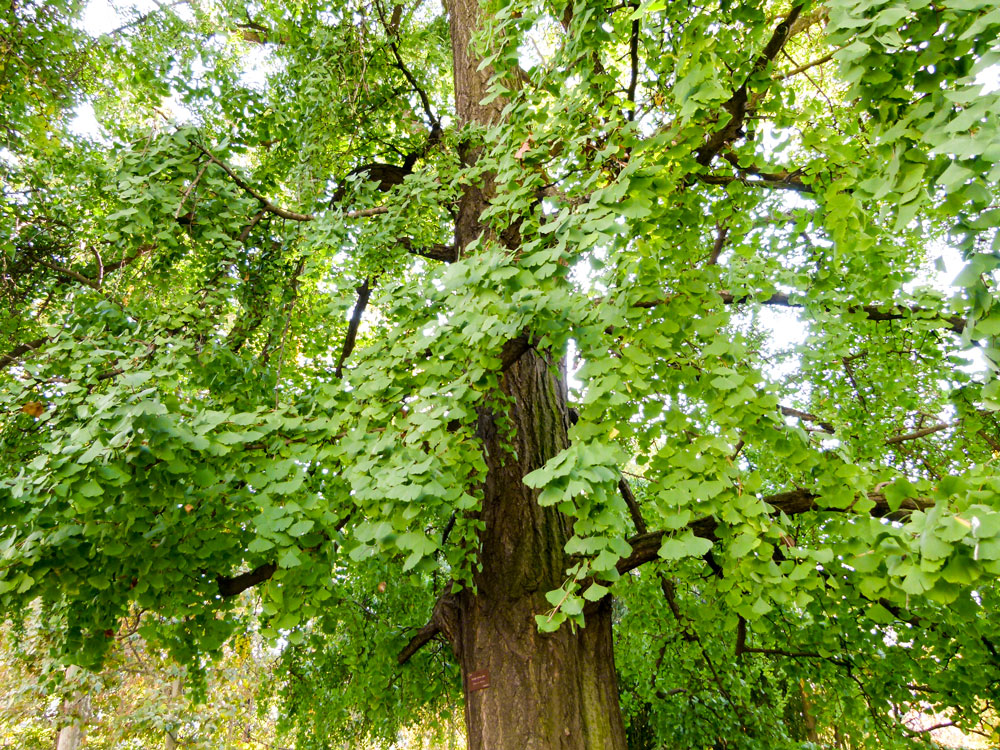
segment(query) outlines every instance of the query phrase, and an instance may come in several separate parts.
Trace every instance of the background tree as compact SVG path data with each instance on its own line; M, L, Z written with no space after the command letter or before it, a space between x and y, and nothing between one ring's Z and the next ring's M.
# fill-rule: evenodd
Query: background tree
M132 627L138 621L133 617L113 638L100 672L89 672L76 667L56 669L48 655L53 644L47 633L29 620L26 627L4 630L0 652L0 676L5 691L0 707L0 747L24 750L50 750L58 746L84 747L93 750L121 750L125 748L230 748L246 750L275 745L274 694L270 689L275 653L253 632L236 633L213 663L181 668L171 662L163 652L150 648ZM67 732L67 727L75 727L78 732Z
M960 708L953 721L982 732L1000 680L995 576L1000 566L995 363L998 98L980 86L998 60L1000 17L990 2L597 3L400 4L347 0L334 3L188 3L161 6L96 39L79 30L77 3L16 3L3 12L2 366L0 604L15 619L37 606L69 663L97 664L120 620L136 608L156 613L140 632L184 661L221 646L244 615L236 595L258 586L263 632L287 641L289 670L308 665L324 676L357 664L338 699L290 694L304 730L300 745L325 746L352 721L369 734L446 702L461 672L469 748L625 748L620 695L624 698L634 742L749 747L826 739L833 743L906 745L905 707ZM963 252L967 267L947 293L930 283L933 259L946 239ZM87 100L102 123L100 139L73 135L73 108ZM257 83L245 75L248 43L265 73ZM614 667L612 625L618 632L621 686ZM451 651L422 652L436 638Z

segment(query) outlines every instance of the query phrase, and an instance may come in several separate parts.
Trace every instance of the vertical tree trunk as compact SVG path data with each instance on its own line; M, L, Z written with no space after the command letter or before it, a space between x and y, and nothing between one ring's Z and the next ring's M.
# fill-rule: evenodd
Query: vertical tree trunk
M84 736L83 723L89 713L90 707L90 700L88 695L77 692L72 700L65 701L61 710L62 715L70 722L62 726L58 731L56 739L56 750L78 750L82 745ZM73 681L80 670L76 665L71 665L66 672L67 683Z
M489 469L484 494L481 572L476 578L478 592L464 591L458 600L457 631L454 642L465 680L466 718L469 750L615 750L625 747L614 663L609 599L587 618L587 627L573 633L567 625L554 634L539 634L534 617L550 608L544 594L562 585L569 562L563 548L570 534L569 521L554 509L538 506L535 493L520 480L566 445L568 422L564 372L530 350L506 373L502 389L512 400L509 415L517 433L512 437L514 453L506 452L492 415L485 413L480 416L479 432L488 453ZM490 686L478 690L468 676L486 671Z
M465 685L468 750L622 750L626 747L615 673L609 599L587 618L587 626L573 633L568 626L546 636L538 632L534 616L550 608L544 594L562 585L569 562L563 548L571 533L569 521L552 507L542 509L522 478L567 446L568 416L565 371L561 364L529 349L504 375L500 389L510 398L509 414L514 434L499 435L493 413L480 413L478 431L487 454L488 471L484 489L480 562L476 595L467 589L458 596L447 633L461 666ZM481 105L492 70L479 70L479 62L468 45L479 21L479 0L449 0L457 111L459 124L499 122L504 100ZM488 176L463 194L456 223L456 246L461 249L485 231L479 219L496 189ZM496 232L509 245L516 242L516 227ZM465 163L475 162L479 153L472 148L461 155ZM489 678L486 688L469 680L472 674Z
M177 700L181 693L182 681L179 675L171 681L169 694L171 710L175 710L176 706ZM173 732L165 729L164 750L176 750L178 744ZM174 732L178 731L174 728Z
M76 723L60 728L57 739L56 750L77 750L81 747L83 738L83 731L81 725Z

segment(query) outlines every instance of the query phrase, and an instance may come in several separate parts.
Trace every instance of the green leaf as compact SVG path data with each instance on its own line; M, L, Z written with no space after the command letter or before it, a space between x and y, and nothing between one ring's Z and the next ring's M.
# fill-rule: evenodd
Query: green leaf
M700 557L707 553L713 545L710 540L695 536L690 530L676 537L665 537L658 553L660 558L664 560L675 560L687 557Z

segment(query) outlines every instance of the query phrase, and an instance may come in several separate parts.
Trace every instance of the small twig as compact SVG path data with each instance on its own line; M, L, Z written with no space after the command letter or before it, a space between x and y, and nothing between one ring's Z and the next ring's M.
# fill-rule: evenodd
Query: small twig
M195 144L209 159L213 163L219 166L234 182L241 189L259 202L264 211L289 220L303 222L313 221L316 217L311 214L304 214L288 210L275 205L241 178L229 165L212 155L209 151L199 144ZM383 206L346 212L342 215L346 218L364 218L388 213L390 208Z
M943 722L927 727L917 729L913 729L903 724L904 730L911 734L915 734L928 733L940 729L952 727L956 726L956 722L952 721L946 721L948 722Z
M960 421L946 423L941 423L887 439L885 445L891 445L927 436L955 426L959 425Z
M870 412L866 399L855 377L852 365L844 358L842 362L845 372L857 396L859 402L865 412Z
M275 398L275 410L279 405L279 390L287 337L290 327L292 315L298 296L298 291L299 279L303 271L305 264L305 258L302 258L293 273L290 282L291 297L286 306L286 318L279 347L279 355L278 366L276 371L274 392Z
M838 49L818 59L808 63L803 64L779 76L778 79L786 79L802 73L813 67L823 64L832 60Z
M314 220L315 216L308 214L302 214L278 207L253 188L238 175L234 171L229 165L217 158L200 144L195 144L197 148L205 154L211 162L219 166L233 180L235 184L259 202L266 211L285 219L304 222Z
M162 12L181 5L186 5L190 4L190 0L174 0L174 2L166 3L156 3L157 8L148 12L117 28L105 33L101 36L110 37L116 35L128 29L141 24L159 12Z
M185 190L182 195L174 214L175 219L179 218L188 199L193 191L200 181L211 161L206 161L201 167L195 177Z
M104 275L117 271L129 265L139 258L150 253L157 247L151 244L141 246L131 255L124 257L123 259L103 266L103 271Z
M750 647L744 647L740 653L748 653L775 656L782 656L792 658L816 658L837 662L829 657L825 657L818 653L814 652L794 652L781 649L756 648Z
M76 271L39 259L37 263L55 272L77 281L95 290L100 290L100 284L95 280Z

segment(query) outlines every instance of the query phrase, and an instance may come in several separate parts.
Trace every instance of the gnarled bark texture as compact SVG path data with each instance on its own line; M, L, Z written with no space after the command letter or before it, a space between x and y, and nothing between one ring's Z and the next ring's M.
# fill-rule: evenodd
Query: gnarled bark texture
M486 526L481 535L481 571L476 577L477 593L466 590L450 601L444 628L463 670L469 750L625 750L625 738L618 699L611 627L610 599L587 617L587 626L573 633L568 626L553 634L539 634L534 617L550 608L544 594L562 585L569 562L563 548L571 533L569 521L554 508L538 506L537 493L525 485L521 479L568 445L568 416L565 371L561 364L529 348L506 370L500 388L509 401L507 416L511 428L502 434L495 413L480 413L478 431L488 456L482 519ZM501 118L502 98L483 106L490 69L481 70L469 42L479 23L479 0L452 0L448 2L453 47L456 105L459 123L496 124ZM488 176L479 184L468 188L462 198L456 224L456 246L460 252L476 237L497 238L509 246L517 241L516 227L487 231L479 219L496 189ZM488 671L489 687L478 689L470 685L469 674ZM480 156L474 148L461 155L468 164Z
M506 373L501 389L512 399L508 414L516 434L500 435L493 414L480 415L479 432L488 453L489 470L484 491L481 573L476 576L477 594L466 589L457 599L456 626L451 638L465 678L466 718L470 750L614 750L625 747L614 664L609 599L587 618L587 627L574 633L567 625L554 634L539 634L534 616L549 609L544 593L562 585L569 562L563 550L570 533L569 521L553 508L541 508L536 501L536 493L522 483L522 477L567 445L568 422L564 373L544 357L530 350ZM468 675L487 669L490 687L473 690Z

